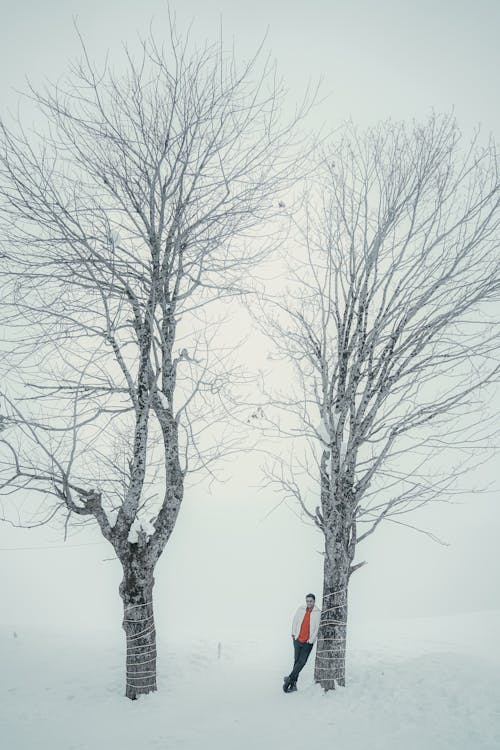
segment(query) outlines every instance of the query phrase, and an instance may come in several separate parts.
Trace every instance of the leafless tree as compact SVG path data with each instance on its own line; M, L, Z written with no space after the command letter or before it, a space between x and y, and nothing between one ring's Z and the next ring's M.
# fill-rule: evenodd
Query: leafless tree
M304 101L287 120L282 113L285 90L272 62L260 51L242 65L220 42L196 50L188 38L180 38L172 24L167 45L159 45L152 36L142 43L138 56L125 47L124 66L113 69L107 61L100 70L90 59L82 41L82 58L59 83L29 89L27 105L35 107L36 128L29 130L20 120L0 126L0 225L2 248L2 317L6 336L1 411L1 482L5 517L18 525L36 525L64 516L66 524L95 522L123 566L123 577L119 590L123 603L127 650L126 695L131 699L156 689L156 642L153 603L154 568L176 524L187 478L238 447L218 426L228 413L227 392L235 371L218 336L227 309L223 303L244 291L245 277L270 243L254 235L265 225L271 237L282 190L291 184L304 147L296 128L310 105ZM216 302L219 319L205 312Z
M352 573L366 563L353 561L358 547L384 520L402 524L401 515L431 501L448 501L461 488L458 480L492 444L492 413L482 408L488 385L498 381L499 323L495 307L500 291L500 190L497 152L493 141L481 142L479 131L467 143L452 115L433 115L422 124L409 125L385 122L362 133L351 124L345 126L336 145L323 151L317 177L306 192L303 212L295 215L298 237L296 256L288 245L289 281L285 294L273 300L263 296L266 333L271 336L276 357L292 362L296 376L269 399L279 409L274 414L266 407L266 419L293 442L293 454L275 458L268 467L269 482L299 505L301 514L324 534L324 582L322 611L314 678L326 690L345 684L348 585ZM452 447L459 451L459 466L452 469Z

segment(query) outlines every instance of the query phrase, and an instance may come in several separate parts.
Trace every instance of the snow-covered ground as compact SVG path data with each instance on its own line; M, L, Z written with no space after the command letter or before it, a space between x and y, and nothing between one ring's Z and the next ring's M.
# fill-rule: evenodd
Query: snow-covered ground
M159 635L159 692L132 702L123 697L123 636L118 623L116 633L45 632L21 626L15 634L4 627L0 632L0 745L3 750L134 750L140 749L229 750L298 750L302 748L352 750L498 750L500 746L500 611L491 611L464 615L379 621L352 627L349 644L348 687L325 694L313 681L313 657L302 672L297 693L285 695L281 689L283 675L290 670L292 649L287 634L220 636L220 658L217 638L205 633L203 638Z

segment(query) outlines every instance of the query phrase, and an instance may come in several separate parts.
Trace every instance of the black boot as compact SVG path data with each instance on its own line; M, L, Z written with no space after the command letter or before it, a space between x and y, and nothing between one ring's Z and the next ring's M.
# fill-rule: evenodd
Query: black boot
M285 693L289 692L289 689L292 683L290 676L286 676L284 677L283 686L283 690Z
M287 692L292 692L297 691L297 687L296 680L295 682L291 682L291 683Z

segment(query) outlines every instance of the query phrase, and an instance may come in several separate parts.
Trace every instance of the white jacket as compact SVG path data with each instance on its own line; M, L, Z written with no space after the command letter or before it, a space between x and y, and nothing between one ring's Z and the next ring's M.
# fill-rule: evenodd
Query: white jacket
M313 644L316 640L318 633L320 621L321 611L315 604L310 614L310 635L307 642ZM298 638L302 622L306 612L306 606L302 605L297 610L292 623L292 634L294 638Z

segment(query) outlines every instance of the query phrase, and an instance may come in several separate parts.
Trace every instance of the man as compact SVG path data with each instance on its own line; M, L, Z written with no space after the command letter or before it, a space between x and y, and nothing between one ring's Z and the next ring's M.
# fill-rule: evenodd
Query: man
M315 595L310 593L306 597L306 606L300 606L297 611L293 619L292 626L292 635L294 647L294 663L293 668L290 674L284 678L283 688L284 692L291 692L297 690L296 685L299 673L305 665L310 654L317 637L319 628L321 611L315 604Z

